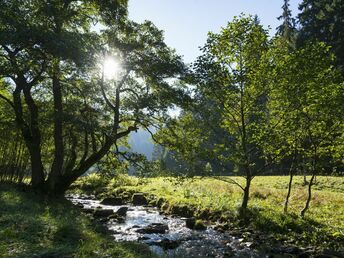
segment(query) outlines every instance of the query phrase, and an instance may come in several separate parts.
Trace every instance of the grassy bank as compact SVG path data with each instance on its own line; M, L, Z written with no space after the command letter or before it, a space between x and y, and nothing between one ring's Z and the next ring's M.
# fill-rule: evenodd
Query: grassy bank
M89 218L82 214L80 210L64 199L48 199L37 195L27 190L23 187L4 185L0 185L0 257L111 257L153 257L147 248L139 244L131 243L116 243L109 237L101 226L91 222Z
M343 251L344 241L344 178L336 177L317 177L317 182L314 186L313 196L309 211L303 220L299 215L300 211L303 207L307 196L307 189L303 184L303 177L295 177L292 192L288 214L283 214L283 206L289 178L281 176L256 177L252 184L249 207L250 213L250 220L243 226L255 232L259 232L276 240L305 247L309 245ZM102 179L95 176L83 179L76 184L77 188L89 191L97 194L101 197L107 195L127 195L134 192L144 192L149 196L153 203L157 204L166 212L172 213L180 207L188 207L196 217L215 221L220 220L227 223L232 228L243 227L238 218L237 210L241 203L242 193L241 189L234 185L218 179L208 178L202 178L179 180L172 178L162 178L142 179L122 177L108 181ZM242 178L231 178L241 182ZM229 178L221 178L227 180Z

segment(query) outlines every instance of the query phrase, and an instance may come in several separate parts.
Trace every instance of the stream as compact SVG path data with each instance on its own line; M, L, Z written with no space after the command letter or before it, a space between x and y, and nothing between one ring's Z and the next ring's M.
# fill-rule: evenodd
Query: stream
M107 219L101 220L110 231L116 241L137 241L147 244L153 252L162 257L253 257L264 257L265 255L253 249L251 242L244 242L244 238L234 237L228 233L224 233L217 231L210 226L205 230L193 230L186 227L185 218L168 215L160 214L158 209L154 207L144 206L134 206L130 204L116 206L104 205L94 198L74 195L68 195L67 197L72 203L89 212L96 209L107 210L112 210L116 213L120 209L125 210L126 214L122 220Z

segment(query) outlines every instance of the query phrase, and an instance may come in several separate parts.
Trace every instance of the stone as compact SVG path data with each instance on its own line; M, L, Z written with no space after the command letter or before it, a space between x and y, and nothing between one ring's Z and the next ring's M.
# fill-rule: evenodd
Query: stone
M162 239L157 241L153 244L160 246L164 249L166 250L169 249L173 249L177 248L180 244L180 242L179 241L166 238L164 238Z
M108 197L110 198L105 198L99 203L103 205L107 205L116 206L121 205L123 204L123 200L121 198L115 197Z
M142 236L137 239L141 241L149 240L150 238L146 236Z
M245 244L248 248L253 247L253 242L245 242Z
M192 229L194 228L196 221L196 220L193 216L192 218L188 218L185 220L185 224L187 228Z
M114 214L114 211L111 209L98 209L94 211L93 216L98 218L102 218L107 217Z
M82 211L87 214L90 214L94 212L94 209L90 208L83 208Z
M143 193L134 193L132 197L132 201L133 205L147 205L148 203L147 199L146 198Z
M107 217L110 221L110 219L113 221L119 223L124 223L125 221L125 214L124 216L120 215L116 212L116 213L113 214Z
M128 207L120 207L115 213L120 216L125 217L128 210Z
M193 212L189 207L185 206L181 206L175 205L177 206L172 206L171 209L171 213L173 214L180 215L178 216L189 218L193 216Z
M209 219L209 217L211 213L209 210L203 210L196 216L199 218L205 220Z
M143 228L138 229L136 232L143 234L151 234L158 233L163 234L169 229L167 224L159 223L153 223Z

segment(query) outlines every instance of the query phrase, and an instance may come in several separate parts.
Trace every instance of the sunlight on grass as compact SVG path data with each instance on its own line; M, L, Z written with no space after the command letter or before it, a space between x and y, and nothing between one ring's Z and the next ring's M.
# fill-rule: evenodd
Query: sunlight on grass
M344 241L344 178L336 177L317 177L317 181L313 188L313 196L310 209L303 220L299 215L307 196L307 190L303 183L303 177L297 175L294 179L288 214L283 214L283 207L289 178L285 176L267 176L265 177L257 177L253 180L251 188L249 208L252 219L249 225L259 231L274 235L275 239L282 239L286 237L300 243L327 246L337 246ZM162 177L154 178L140 178L122 176L117 183L113 180L106 187L107 191L102 196L116 194L117 189L132 192L142 192L164 199L167 204L167 209L172 211L174 206L185 206L190 207L196 211L196 216L202 216L206 214L214 214L214 220L220 215L222 219L235 224L237 220L237 211L241 204L242 192L238 186L224 181L212 178L195 178L181 180L177 178ZM230 177L238 182L243 183L243 177ZM83 183L79 182L76 184L87 184L87 177Z

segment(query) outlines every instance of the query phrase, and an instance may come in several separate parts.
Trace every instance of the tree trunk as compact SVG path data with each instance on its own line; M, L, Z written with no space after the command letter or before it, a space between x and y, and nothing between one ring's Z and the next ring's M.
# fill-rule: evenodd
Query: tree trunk
M16 118L16 122L21 130L25 143L29 151L30 156L31 168L31 183L33 187L37 189L43 187L44 183L44 170L42 162L41 153L41 136L40 131L38 125L38 110L31 95L30 90L26 84L25 86L25 78L21 78L16 81L16 88L13 93L13 100ZM21 95L22 90L24 93L26 103L30 112L30 123L26 125L23 115L23 111Z
M301 212L300 214L303 218L305 214L307 210L308 210L312 195L310 194L312 194L311 190L313 183L314 177L315 179L315 174L313 174L308 185L308 196L305 206Z
M37 146L33 147L31 147L29 148L31 167L31 183L33 188L38 189L42 189L42 188L44 184L44 171L42 162L41 157L41 152L39 147Z
M288 190L284 205L284 213L287 213L288 211L288 206L289 200L291 193L292 184L293 178L293 173L294 172L290 171L290 175L288 187Z
M28 106L30 113L30 123L31 139L29 140L30 150L29 151L31 156L32 178L32 186L35 188L41 188L44 183L44 170L42 162L41 149L41 135L39 127L38 116L38 109L31 95L30 89L26 87L23 92L24 92L25 100Z
M244 190L242 204L240 210L240 216L245 218L247 209L249 198L250 188L251 180L252 180L251 176L247 176L246 179L246 184Z
M290 168L289 173L290 177L289 178L288 190L284 205L284 213L287 213L288 212L288 208L289 200L291 193L293 179L294 173L294 165L296 157L295 155L294 155Z
M62 94L61 85L58 76L59 72L57 67L55 73L53 76L53 88L54 110L54 148L55 146L54 155L54 159L49 177L47 181L48 187L50 191L54 192L59 180L62 174L63 165L64 161L64 155L63 132L63 113Z

